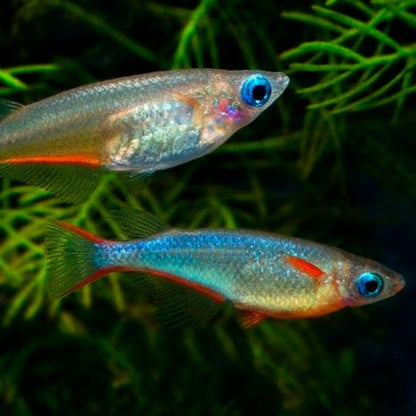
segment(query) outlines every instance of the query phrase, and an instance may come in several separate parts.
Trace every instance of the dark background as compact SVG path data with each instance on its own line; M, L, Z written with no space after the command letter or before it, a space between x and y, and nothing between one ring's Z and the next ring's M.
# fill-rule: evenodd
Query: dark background
M51 1L3 1L0 10L0 69L27 68L13 73L25 86L0 83L0 96L25 103L92 81L174 67L205 66L231 69L252 68L287 71L292 84L276 104L212 155L154 176L147 189L128 192L111 180L106 191L83 208L66 206L38 189L2 181L0 200L0 415L167 415L243 415L248 414L311 415L416 415L414 276L416 177L415 150L416 102L413 96L376 107L369 105L339 114L331 112L336 106L309 111L306 106L340 96L362 84L361 73L315 94L300 91L329 79L333 74L299 70L294 64L312 62L312 55L301 54L295 59L283 59L280 53L311 41L331 42L334 36L327 28L294 21L281 13L302 12L312 16L311 4L323 6L324 2L258 0L204 1ZM112 233L106 227L105 214L111 208L131 201L178 227L233 227L275 231L324 242L379 261L404 275L408 285L395 297L367 307L344 310L321 319L296 321L268 321L248 330L241 329L232 313L226 311L217 321L204 328L165 329L155 322L153 308L141 294L126 294L115 279L105 279L83 293L73 295L60 303L51 303L45 293L43 278L43 222L46 217L72 219L99 234ZM339 1L327 9L367 22L383 6L371 3ZM415 43L415 28L392 17L378 28L404 47ZM402 70L404 62L397 60L360 96L375 92ZM364 35L349 47L369 57L391 51L377 48L377 41L367 39ZM414 74L409 69L410 85L414 85ZM35 64L53 65L37 70ZM416 20L416 10L406 9Z

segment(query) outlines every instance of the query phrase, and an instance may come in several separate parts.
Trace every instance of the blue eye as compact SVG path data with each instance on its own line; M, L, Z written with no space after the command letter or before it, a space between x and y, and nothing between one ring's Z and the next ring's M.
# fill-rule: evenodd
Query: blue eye
M241 96L245 103L251 106L255 107L259 107L263 105L267 102L270 97L272 88L270 83L268 79L261 75L254 75L245 80L242 86L241 91Z
M357 289L361 295L367 298L375 297L382 291L383 287L383 280L378 274L370 272L366 272L359 276L356 281Z

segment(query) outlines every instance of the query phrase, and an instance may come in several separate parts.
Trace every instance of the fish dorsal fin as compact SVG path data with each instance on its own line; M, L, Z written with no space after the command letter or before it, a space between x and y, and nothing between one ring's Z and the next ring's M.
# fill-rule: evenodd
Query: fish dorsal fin
M0 99L0 120L2 120L15 111L24 107L25 106L21 104L16 102L2 99Z
M210 322L218 313L223 303L216 300L190 287L184 286L180 283L157 276L144 272L122 276L123 287L128 287L132 290L132 280L136 283L139 290L147 294L156 308L157 319L159 323L170 328L177 328L183 326L203 326Z
M136 239L143 238L168 230L168 226L159 218L151 213L130 208L123 207L119 210L112 212L111 215L120 226L121 230L126 237Z
M77 204L84 202L89 197L96 187L100 178L100 170L85 166L73 165L65 165L32 163L0 163L0 176L4 176L14 180L22 181L29 184L41 187L51 192L55 195L67 202Z

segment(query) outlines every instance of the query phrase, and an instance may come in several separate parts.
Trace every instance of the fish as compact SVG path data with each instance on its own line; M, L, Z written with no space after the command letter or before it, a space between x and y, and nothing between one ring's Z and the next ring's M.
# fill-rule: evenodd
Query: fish
M311 318L328 314L346 307L354 307L369 304L393 296L404 287L405 281L402 276L377 262L348 253L341 249L289 236L245 230L209 229L190 230L170 229L149 213L132 212L127 208L119 217L123 224L123 229L136 236L134 240L118 241L103 239L69 223L49 223L46 236L47 270L48 289L52 298L59 299L87 285L112 272L144 272L154 280L169 282L179 288L179 292L162 286L162 298L167 305L174 309L171 313L186 320L186 314L197 315L205 300L209 299L213 307L200 316L209 317L224 303L240 311L240 322L246 327L259 323L265 318L286 319ZM184 311L185 296L197 296L188 305ZM178 296L177 300L168 299L172 296Z
M42 187L70 202L79 203L86 199L96 187L101 173L108 171L124 172L128 178L138 179L154 172L176 166L208 154L222 144L238 130L252 122L282 94L288 85L290 79L282 72L250 70L189 69L157 72L126 77L99 82L69 90L25 106L10 101L0 101L0 175Z

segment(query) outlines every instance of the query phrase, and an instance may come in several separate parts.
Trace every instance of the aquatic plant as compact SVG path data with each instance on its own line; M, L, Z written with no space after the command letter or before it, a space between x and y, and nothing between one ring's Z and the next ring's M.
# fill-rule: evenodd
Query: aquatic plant
M173 226L266 229L337 244L360 254L377 257L385 255L385 247L374 237L380 229L400 220L389 201L416 201L411 114L415 107L415 46L408 39L414 39L416 17L415 2L409 0L369 1L351 0L302 2L262 0L147 2L120 1L117 8L96 1L28 0L7 4L0 12L0 37L5 43L0 74L0 97L27 103L67 88L94 80L160 69L191 66L278 69L289 73L295 94L289 93L254 125L242 130L233 140L207 158L155 175L147 188L127 189L112 175L106 176L84 206L68 206L40 189L2 179L0 183L0 339L0 413L26 415L59 413L89 415L107 409L107 413L186 414L249 414L253 408L260 414L388 414L396 402L375 401L381 382L375 378L363 389L350 381L364 374L363 345L388 345L388 327L382 309L347 311L326 319L309 322L268 322L244 332L226 312L210 328L185 328L170 332L156 326L152 306L113 275L61 302L51 302L46 294L43 244L45 219L66 219L104 237L122 237L118 224L110 217L110 211L127 204L153 212ZM400 135L400 147L391 134ZM346 327L355 334L346 336Z
M397 27L406 26L412 33L416 24L416 16L407 9L415 8L413 2L405 1L374 1L370 3L358 1L345 2L351 14L318 5L312 6L313 14L294 12L282 13L285 18L315 26L327 32L325 41L309 41L281 54L282 60L299 61L291 64L293 71L302 71L321 74L315 85L301 89L297 92L305 97L312 103L307 107L312 110L325 108L330 114L336 114L354 111L361 111L394 103L394 118L399 115L409 95L416 93L415 81L416 53L416 43L402 43L402 32L397 33ZM328 1L326 5L331 6L342 2Z

